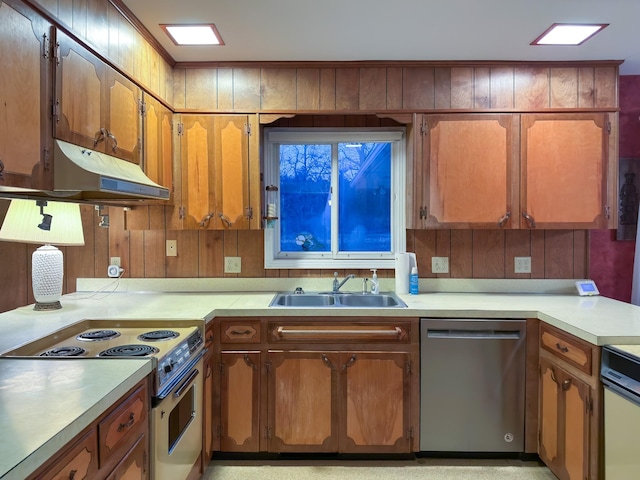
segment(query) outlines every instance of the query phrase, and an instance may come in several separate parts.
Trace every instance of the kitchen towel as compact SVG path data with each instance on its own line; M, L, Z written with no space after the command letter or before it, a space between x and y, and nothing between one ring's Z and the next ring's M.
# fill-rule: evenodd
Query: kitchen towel
M397 253L395 256L395 294L409 294L409 278L412 267L417 266L415 253L406 252L404 253Z

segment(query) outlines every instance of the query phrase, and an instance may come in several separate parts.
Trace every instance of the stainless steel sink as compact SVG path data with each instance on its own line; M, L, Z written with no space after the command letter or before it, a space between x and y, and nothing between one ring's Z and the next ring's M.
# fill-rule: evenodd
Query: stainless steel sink
M275 295L269 307L299 307L332 308L404 308L408 306L393 293L368 294L356 293L323 293L306 293L302 294L286 293L279 293Z

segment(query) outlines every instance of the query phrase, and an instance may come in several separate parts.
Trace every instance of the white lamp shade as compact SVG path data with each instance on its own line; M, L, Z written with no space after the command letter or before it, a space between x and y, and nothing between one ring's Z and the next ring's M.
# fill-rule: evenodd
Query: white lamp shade
M45 244L33 252L32 259L32 284L36 310L48 310L61 308L59 300L62 294L64 265L62 252L52 244L67 246L84 245L84 238L79 204L46 201L46 204L38 205L35 200L12 199L0 231L0 240L25 243ZM45 223L49 225L49 230L41 228Z
M47 201L43 208L44 213L51 216L51 227L48 231L37 227L43 222L43 217L35 200L24 199L12 199L0 231L0 240L27 243L44 244L65 246L84 245L84 238L82 226L82 222L79 205L74 203Z

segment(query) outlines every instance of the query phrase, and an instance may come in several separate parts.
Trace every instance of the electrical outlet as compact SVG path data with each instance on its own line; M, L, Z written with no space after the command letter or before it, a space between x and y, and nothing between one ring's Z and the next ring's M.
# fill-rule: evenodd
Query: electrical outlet
M166 240L166 255L167 257L172 256L177 256L177 240Z
M121 265L121 257L110 257L110 265L114 265L120 267Z
M432 273L449 273L449 257L432 257Z
M241 257L225 257L224 269L224 273L241 273Z
M514 273L531 273L531 257L514 257Z

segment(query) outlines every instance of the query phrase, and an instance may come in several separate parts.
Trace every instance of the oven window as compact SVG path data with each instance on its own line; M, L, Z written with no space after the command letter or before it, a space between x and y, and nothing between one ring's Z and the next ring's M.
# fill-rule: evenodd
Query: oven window
M169 447L168 451L171 453L186 429L191 422L195 415L195 385L194 385L186 392L185 392L179 402L171 412L169 416Z

